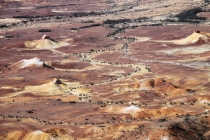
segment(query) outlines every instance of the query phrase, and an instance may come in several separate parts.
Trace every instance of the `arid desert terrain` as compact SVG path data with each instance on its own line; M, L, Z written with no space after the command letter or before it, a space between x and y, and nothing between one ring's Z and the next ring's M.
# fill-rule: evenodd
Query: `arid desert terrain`
M210 140L210 0L204 0L0 0L0 140Z

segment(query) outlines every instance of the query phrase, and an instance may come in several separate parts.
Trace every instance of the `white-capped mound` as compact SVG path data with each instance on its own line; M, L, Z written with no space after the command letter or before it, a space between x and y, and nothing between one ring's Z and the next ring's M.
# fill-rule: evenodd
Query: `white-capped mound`
M140 111L140 108L137 107L133 105L132 106L124 108L122 110L123 113L134 113Z
M44 63L45 62L39 59L40 58L34 57L36 58L28 59L24 59L20 61L21 65L20 68L24 68L32 66L42 67Z
M59 48L57 47L68 45L66 44L60 44L49 39L44 39L40 40L34 41L29 41L25 42L25 45L28 47L40 49L52 49Z
M9 67L16 68L24 68L33 66L38 67L42 67L44 65L44 61L43 61L40 59L36 57L35 58L29 59L25 59L21 60L16 63L15 63Z
M163 136L162 135L161 140L169 140L169 137L167 136Z
M70 44L64 41L58 42L50 38L49 36L45 35L41 38L43 39L31 41L27 41L24 43L26 47L32 48L43 49L55 49L60 47L69 45ZM73 40L71 39L67 39L69 40L65 40L68 41Z
M35 130L37 131L32 132L33 134L38 135L45 133L44 132L40 130Z
M198 102L202 104L209 104L210 102L210 100L207 98L198 98Z
M172 42L179 45L183 45L192 44L196 43L200 41L201 42L208 42L209 40L209 38L207 36L200 33L194 33L189 36L183 39L177 40L172 40Z
M123 113L121 114L130 114L134 117L135 117L137 113L143 110L144 109L140 109L140 108L133 105L132 105L128 107L116 106L109 106L105 108L101 109L102 110L106 112L119 114Z
M207 109L202 112L204 113L210 113L210 109Z

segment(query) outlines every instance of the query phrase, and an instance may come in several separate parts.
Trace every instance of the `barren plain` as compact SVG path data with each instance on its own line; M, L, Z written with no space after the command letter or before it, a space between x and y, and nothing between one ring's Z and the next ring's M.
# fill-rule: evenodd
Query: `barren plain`
M210 139L210 28L210 7L209 0L87 0L0 0L0 140L206 140Z

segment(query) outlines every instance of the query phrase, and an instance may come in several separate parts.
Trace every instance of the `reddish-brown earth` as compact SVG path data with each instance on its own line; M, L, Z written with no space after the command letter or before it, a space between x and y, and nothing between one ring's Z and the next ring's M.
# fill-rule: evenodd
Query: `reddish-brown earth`
M171 0L164 1L154 0L129 1L123 0L114 1L108 0L80 0L76 1L70 0L54 0L50 1L40 0L3 0L0 5L0 140L104 140L199 140L210 139L210 97L209 93L210 87L209 70L210 50L209 5L202 0L193 1L189 0L183 1L179 0L175 1Z

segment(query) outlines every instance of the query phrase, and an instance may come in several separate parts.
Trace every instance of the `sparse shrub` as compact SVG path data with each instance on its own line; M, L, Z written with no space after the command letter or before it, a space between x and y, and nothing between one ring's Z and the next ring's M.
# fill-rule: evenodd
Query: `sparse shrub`
M68 102L72 104L73 103L77 103L74 101L70 101Z
M9 38L13 38L13 35L7 35L4 37Z
M162 122L167 121L166 118L161 118L163 119L159 119L158 122Z
M61 99L57 99L57 101L63 101Z
M39 29L38 32L51 32L53 30L49 29Z
M92 25L84 26L80 27L80 29L89 28L99 26L102 24L90 24Z
M56 16L55 19L62 19L62 16Z
M210 0L204 0L205 3L210 3Z
M1 25L0 24L0 28L4 28L9 27L5 24Z
M70 28L70 30L79 30L76 28Z
M102 23L107 24L113 24L111 25L116 24L122 23L131 22L131 19L125 19L111 20L109 19L105 21Z
M25 111L30 114L35 112L33 111L35 110L27 110L29 111Z

